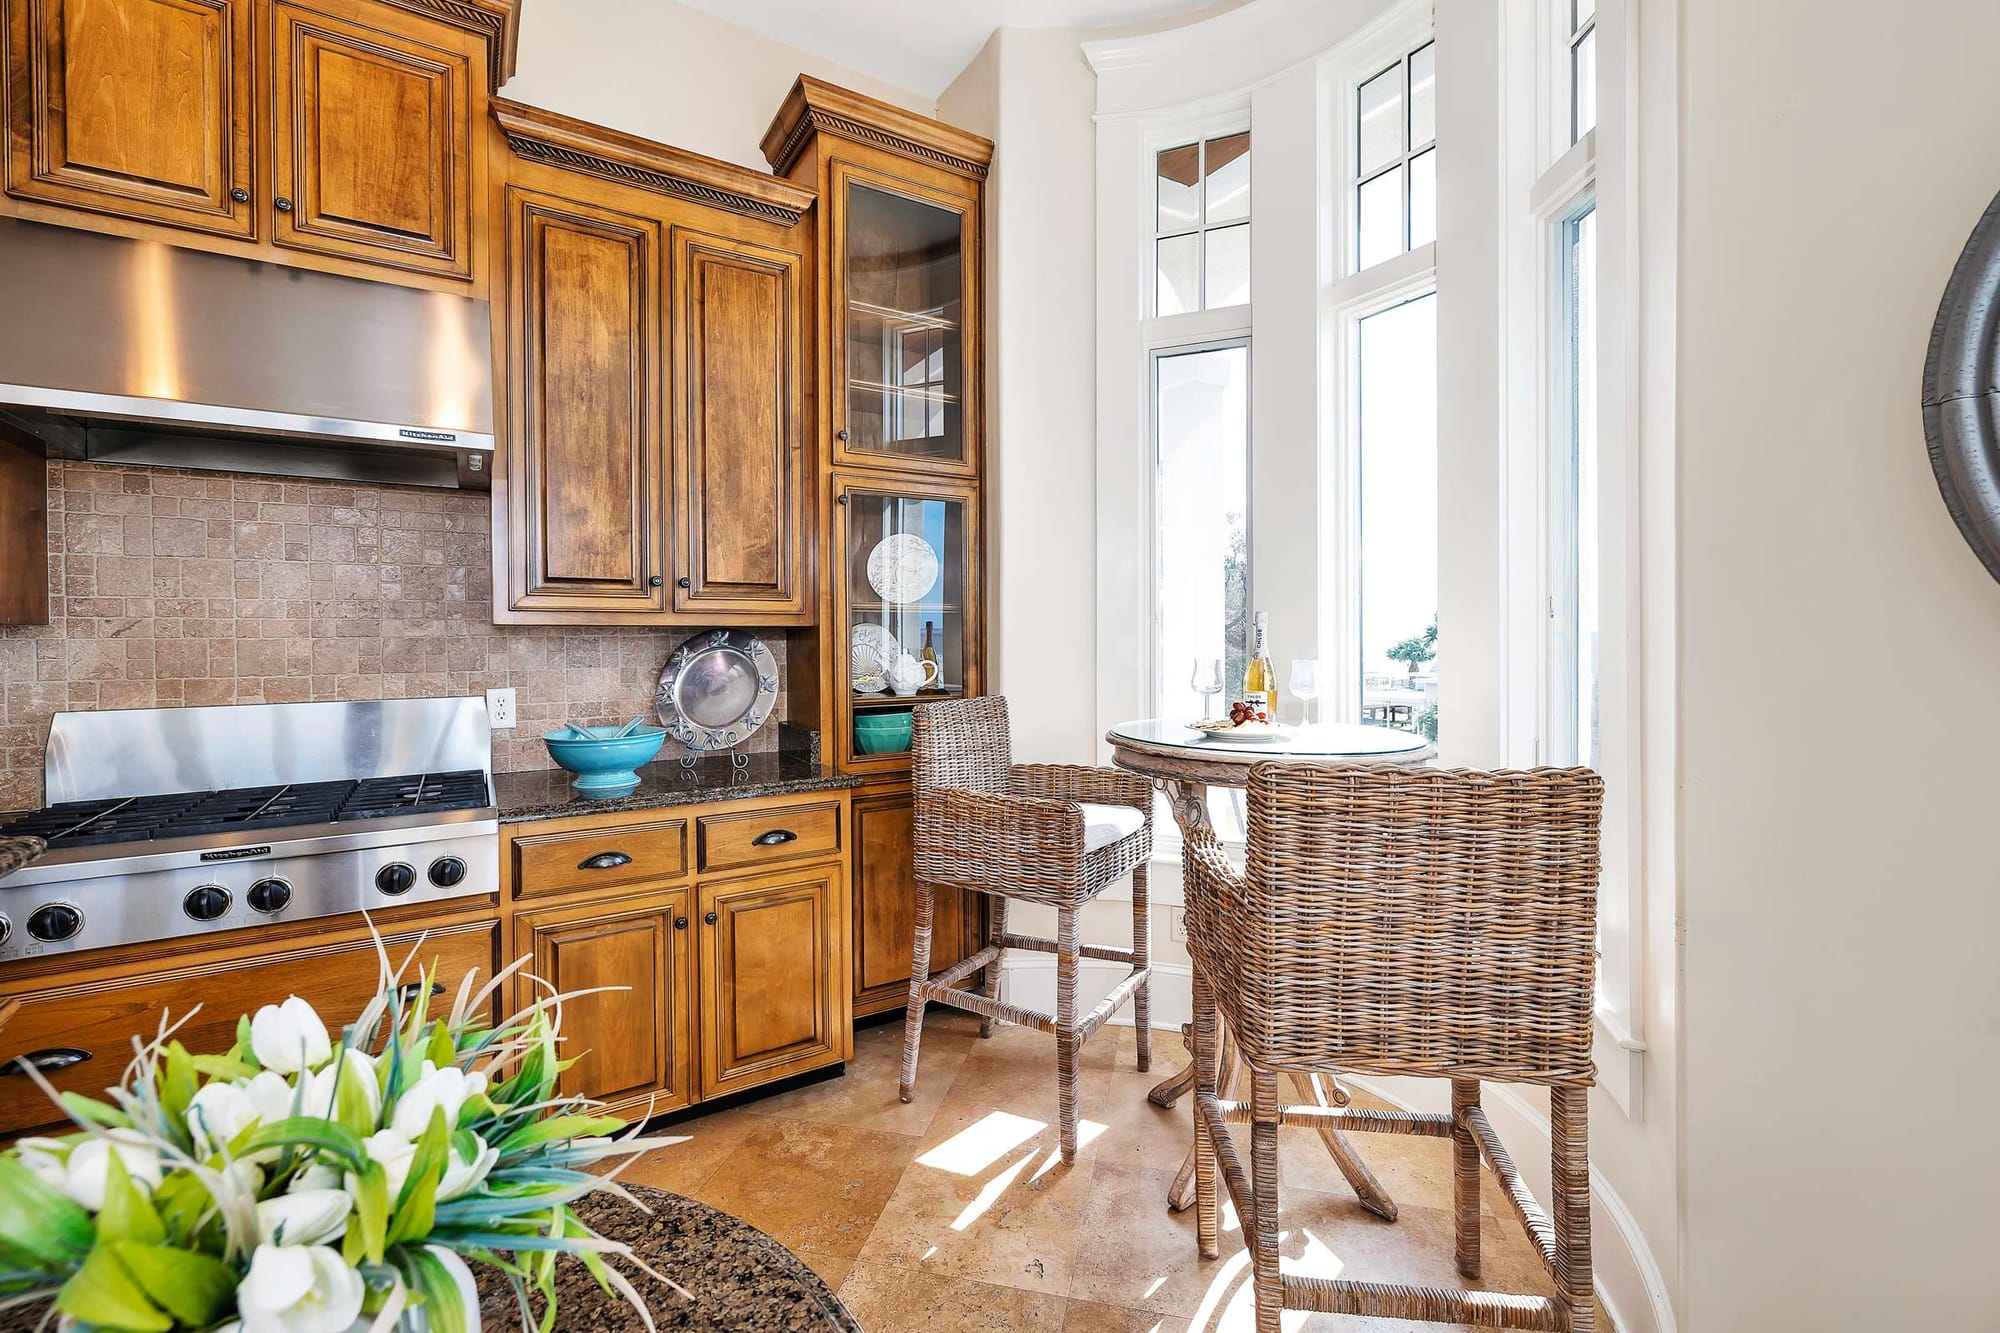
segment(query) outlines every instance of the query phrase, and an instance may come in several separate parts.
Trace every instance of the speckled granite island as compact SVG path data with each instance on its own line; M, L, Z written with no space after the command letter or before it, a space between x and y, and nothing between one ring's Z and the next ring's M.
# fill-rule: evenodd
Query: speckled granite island
M648 1215L609 1195L593 1195L575 1205L579 1216L602 1235L630 1245L638 1258L688 1291L687 1298L626 1269L643 1294L657 1329L722 1333L862 1333L858 1324L828 1287L805 1264L765 1233L697 1201L634 1185L628 1190L653 1210ZM579 1262L563 1261L557 1269L557 1329L612 1333L645 1328L644 1323L621 1298L603 1292ZM497 1272L477 1267L483 1327L491 1331L520 1327L520 1315L515 1296Z
M571 788L572 775L562 769L495 774L495 801L502 823L570 816L593 815L859 787L860 779L830 772L809 759L788 754L764 754L751 757L746 767L736 768L725 758L706 758L689 765L671 760L642 766L639 786L629 793L608 798L587 796Z
M47 846L40 837L10 837L0 839L0 876L4 876L33 862L40 857Z

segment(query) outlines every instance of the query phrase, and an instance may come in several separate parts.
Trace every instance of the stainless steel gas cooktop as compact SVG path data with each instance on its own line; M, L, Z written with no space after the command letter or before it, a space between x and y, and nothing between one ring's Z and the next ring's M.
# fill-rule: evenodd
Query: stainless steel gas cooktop
M494 893L497 889L497 815L491 796L489 734L483 699L450 698L69 713L54 720L45 764L49 807L0 823L0 836L31 833L49 844L39 861L0 880L0 960L158 940L359 911L374 906Z

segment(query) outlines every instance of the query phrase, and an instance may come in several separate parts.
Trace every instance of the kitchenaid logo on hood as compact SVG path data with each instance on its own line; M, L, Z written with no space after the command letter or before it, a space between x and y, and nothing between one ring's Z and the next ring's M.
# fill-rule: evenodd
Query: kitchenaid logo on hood
M199 858L203 862L233 861L269 855L273 849L268 845L262 845L221 850L202 853Z
M458 433L405 427L398 430L399 437L410 439L436 442L455 443L459 439Z

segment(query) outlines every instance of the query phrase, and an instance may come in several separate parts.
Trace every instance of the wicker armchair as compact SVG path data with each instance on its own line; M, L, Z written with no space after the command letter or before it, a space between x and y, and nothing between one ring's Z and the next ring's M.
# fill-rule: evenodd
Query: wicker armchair
M1073 1161L1077 1143L1077 1067L1081 1045L1127 1000L1134 1002L1139 1070L1150 1067L1148 862L1151 854L1152 789L1145 780L1119 771L1077 766L1013 764L1007 705L999 696L922 705L914 710L912 739L915 822L916 923L900 1092L905 1103L913 1097L925 1005L931 999L982 1015L981 1036L990 1036L995 1017L1029 1026L1057 1037L1060 1148L1063 1161ZM934 978L929 972L934 887L941 883L990 895L985 947ZM1008 948L1054 953L1057 965L1057 1004L1054 1016L999 1000L1000 961ZM1128 949L1081 945L1078 918L1082 906L1129 872L1133 882L1133 945ZM1089 1014L1077 1014L1077 974L1083 957L1128 963L1132 969ZM1056 908L1058 926L1055 941L1010 933L1006 924L1009 899ZM982 974L978 992L960 986L975 973Z
M1259 763L1250 773L1247 871L1239 875L1212 841L1189 848L1186 926L1195 972L1197 1231L1202 1254L1217 1255L1217 1168L1237 1206L1251 1253L1258 1333L1278 1333L1281 1308L1523 1329L1594 1330L1585 1095L1595 1076L1591 1053L1601 780L1585 768L1494 772ZM1493 1168L1550 1272L1555 1297L1285 1276L1279 1274L1277 1132L1281 1124L1435 1136L1453 1141L1456 1266L1469 1279L1480 1275L1480 1161ZM1451 1114L1414 1114L1278 1104L1279 1072L1328 1069L1451 1079ZM1528 1191L1480 1107L1480 1080L1545 1084L1551 1091L1553 1221ZM1219 1013L1251 1068L1252 1100L1246 1104L1217 1097L1214 1055ZM1226 1124L1251 1124L1249 1173Z

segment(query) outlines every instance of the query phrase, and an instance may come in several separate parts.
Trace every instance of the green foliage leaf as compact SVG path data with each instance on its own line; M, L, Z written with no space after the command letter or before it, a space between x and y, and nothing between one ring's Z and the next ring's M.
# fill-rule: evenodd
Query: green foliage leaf
M230 1053L232 1058L246 1063L254 1070L262 1070L261 1062L256 1058L251 1037L251 1023L248 1015L242 1015L239 1019L236 1029L236 1044Z
M195 1231L201 1220L213 1208L213 1202L200 1178L191 1172L172 1172L153 1193L151 1203L163 1222L169 1234L184 1237Z
M82 1261L92 1248L94 1237L90 1215L66 1196L45 1183L14 1156L0 1156L0 1233L14 1246L46 1264L68 1266Z
M343 1127L364 1138L376 1130L376 1116L372 1107L367 1082L371 1076L357 1063L343 1058L337 1075L334 1112L335 1118Z
M158 1093L162 1109L170 1120L177 1122L184 1120L188 1108L200 1084L193 1058L177 1039L167 1044L158 1087Z
M552 1116L526 1125L510 1134L498 1146L503 1154L515 1153L541 1144L582 1136L603 1136L613 1134L625 1127L625 1122L618 1117L581 1114Z
M453 1275L437 1257L420 1247L411 1247L402 1254L404 1272L411 1285L422 1296L426 1325L432 1333L467 1333L467 1314L460 1289Z
M110 1128L129 1128L132 1123L130 1116L116 1107L102 1101L71 1091L60 1094L61 1104L72 1117Z
M150 1299L184 1325L201 1328L217 1321L234 1307L237 1275L230 1266L208 1254L161 1245L124 1242L112 1245L115 1254Z
M228 1081L247 1080L259 1072L259 1066L245 1061L233 1051L227 1055L219 1056L196 1054L192 1058L196 1071L212 1081Z
M380 1163L370 1161L356 1176L354 1195L355 1216L350 1223L347 1235L352 1238L358 1235L362 1238L362 1252L371 1263L380 1264L383 1260L389 1217L386 1171Z
M393 1246L407 1240L421 1240L428 1237L434 1225L437 1192L448 1163L449 1151L449 1131L442 1107L434 1108L430 1123L419 1140L389 1234L389 1244Z
M368 1160L361 1137L343 1125L311 1117L295 1116L259 1127L240 1145L240 1151L245 1154L276 1148L309 1148L336 1159L338 1164L349 1170L358 1170Z
M108 1247L94 1250L79 1270L61 1287L56 1300L57 1308L82 1324L123 1333L163 1333L173 1327L174 1320L152 1303L144 1290Z
M134 1184L119 1154L114 1152L107 1155L107 1171L104 1203L97 1220L99 1241L128 1241L154 1245L165 1238L165 1229L162 1219L145 1192Z
M440 1069L448 1067L456 1063L458 1053L449 1027L444 1023L439 1023L434 1028L431 1035L427 1057Z

